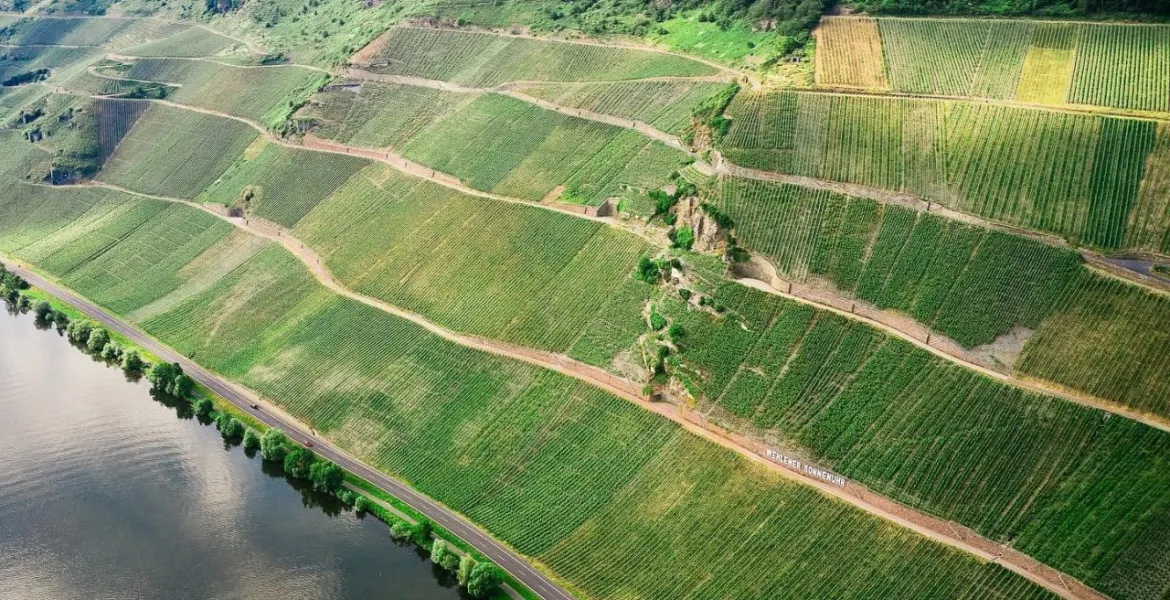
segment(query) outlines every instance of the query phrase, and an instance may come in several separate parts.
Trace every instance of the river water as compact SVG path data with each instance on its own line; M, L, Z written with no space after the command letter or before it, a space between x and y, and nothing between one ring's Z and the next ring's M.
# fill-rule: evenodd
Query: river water
M360 520L331 501L293 484L239 448L226 444L214 427L201 424L185 410L153 399L145 382L130 382L120 371L81 353L53 330L37 330L32 314L13 315L0 307L0 599L199 599L220 598L457 600L460 591L412 546L396 546L385 525L370 516Z

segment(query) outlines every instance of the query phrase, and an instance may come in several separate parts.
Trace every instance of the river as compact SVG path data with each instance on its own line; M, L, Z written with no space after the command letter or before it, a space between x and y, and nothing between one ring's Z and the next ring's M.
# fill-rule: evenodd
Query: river
M37 330L32 314L14 315L0 305L0 513L0 598L24 600L90 598L240 599L265 598L329 600L339 599L458 600L460 590L412 545L399 546L391 540L386 526L373 517L358 518L335 502L291 482L239 448L225 443L214 427L201 424L184 408L153 399L145 382L130 382L122 372L82 353L52 330Z

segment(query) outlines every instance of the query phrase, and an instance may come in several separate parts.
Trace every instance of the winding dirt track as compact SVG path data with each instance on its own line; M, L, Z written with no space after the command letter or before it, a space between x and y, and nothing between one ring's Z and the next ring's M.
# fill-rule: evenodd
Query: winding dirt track
M249 233L278 243L305 264L320 283L335 293L412 322L432 333L456 344L551 370L598 387L672 421L694 434L726 448L802 484L808 485L871 514L905 527L931 539L989 561L996 562L1067 600L1106 600L1104 596L1073 578L1005 545L998 544L957 523L932 517L874 492L852 481L843 487L826 482L798 470L766 458L767 449L757 442L730 432L724 432L672 404L648 401L642 394L638 385L563 355L457 333L430 321L423 316L351 290L337 281L314 251L295 238L283 228L253 219L230 217L190 200L139 193L120 186L103 183L84 184L114 190L136 196L185 205L214 215Z

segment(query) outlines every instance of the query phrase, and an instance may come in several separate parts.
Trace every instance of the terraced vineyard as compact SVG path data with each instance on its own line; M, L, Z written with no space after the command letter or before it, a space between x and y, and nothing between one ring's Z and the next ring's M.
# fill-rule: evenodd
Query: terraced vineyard
M561 185L569 191L569 200L585 204L597 204L627 188L652 189L666 183L671 173L690 162L689 156L632 131L598 122L568 116L515 99L494 94L468 95L402 86L364 83L357 92L344 88L331 90L304 115L322 125L313 134L356 145L378 148L390 146L408 158L454 176L476 189L539 202Z
M693 112L707 100L726 92L729 84L715 82L650 81L591 84L547 85L520 88L523 93L561 105L644 122L668 133L680 136L692 125Z
M1145 168L1155 144L1156 124L1152 121L1061 113L964 102L783 92L775 93L740 93L727 108L733 126L720 146L727 159L744 166L911 193L954 209L999 221L1052 232L1080 244L1109 248L1122 248Z
M324 200L345 184L350 177L370 163L366 160L349 156L293 149L266 143L262 140L249 147L224 174L199 197L202 201L244 209L249 213L289 227L295 224L318 203Z
M615 81L656 77L681 77L714 75L718 72L708 65L682 57L636 49L538 40L473 32L423 28L397 27L388 31L377 43L377 51L369 58L370 70L382 74L403 75L455 82L471 86L492 86L515 81Z
M1012 234L971 225L876 201L788 185L722 178L711 200L737 222L735 233L743 245L762 254L789 280L822 286L882 309L895 310L969 348L977 348L1013 332L1037 332L1018 348L1005 347L1000 357L1022 353L1029 359L1002 366L1149 413L1170 416L1170 380L1162 370L1147 371L1148 362L1131 357L1170 354L1170 342L1163 333L1170 330L1165 296L1100 275L1084 266L1078 253Z
M208 61L173 59L143 59L135 60L129 68L113 72L115 76L138 80L173 84L177 88L168 98L175 102L201 107L267 124L280 123L290 113L289 103L296 103L297 98L308 98L324 81L324 75L308 69L294 66L272 67L237 67Z
M1170 110L1170 25L1072 24L1017 20L931 19L877 18L880 52L859 53L856 45L874 37L864 31L873 20L852 18L828 18L821 27L819 40L829 58L820 63L819 81L823 84L882 89L880 64L849 67L839 63L857 55L884 56L890 87L895 91L921 94L981 97L1055 105L1077 104L1165 113Z
M640 239L602 225L545 210L484 201L377 165L354 177L330 199L316 206L295 228L294 234L318 250L336 277L353 289L426 315L452 329L554 351L565 351L600 321L598 311L612 312L605 318L639 321L642 308L651 286L641 285L641 297L610 299L610 292L628 282L639 258L651 249ZM636 334L612 340L623 346L632 346Z
M144 193L185 198L193 198L206 188L229 168L236 157L257 138L256 130L242 123L154 103L139 119L107 162L101 175L101 180Z

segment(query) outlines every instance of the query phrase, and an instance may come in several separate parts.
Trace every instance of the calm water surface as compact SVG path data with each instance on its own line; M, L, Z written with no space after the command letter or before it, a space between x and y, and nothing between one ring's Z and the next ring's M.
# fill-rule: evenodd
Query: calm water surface
M389 537L386 526L372 517L360 519L324 498L294 486L237 447L228 446L213 427L201 425L186 411L151 398L146 383L132 383L119 371L81 353L53 331L37 330L32 314L13 316L0 305L0 498L0 599L136 598L191 599L223 598L457 600L461 593L411 546L399 547Z

